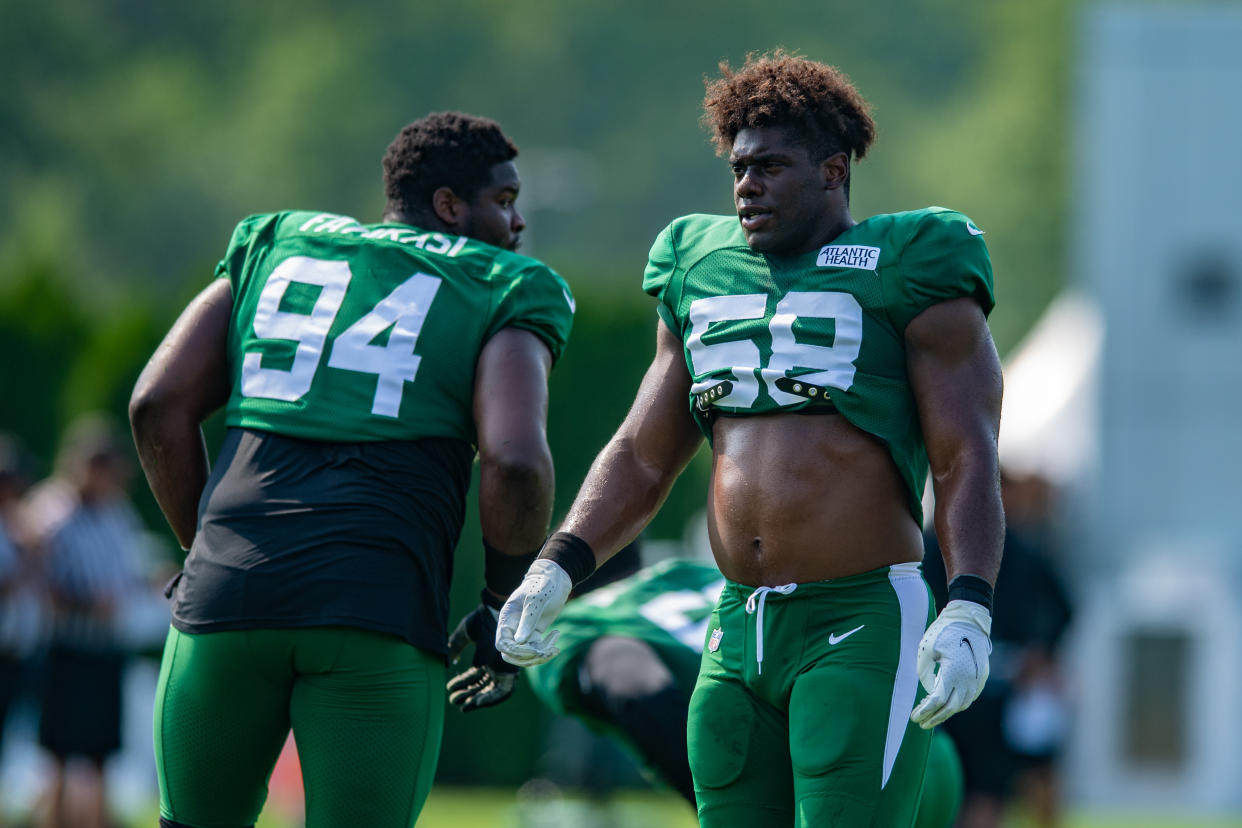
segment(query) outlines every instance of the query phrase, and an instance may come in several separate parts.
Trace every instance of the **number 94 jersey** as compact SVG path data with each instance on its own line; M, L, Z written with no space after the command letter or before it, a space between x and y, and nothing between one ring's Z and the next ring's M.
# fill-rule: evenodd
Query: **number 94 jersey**
M548 346L555 360L561 354L571 329L574 301L564 280L539 261L465 237L426 232L404 224L362 225L352 218L324 213L286 212L252 216L239 223L215 275L230 279L234 302L228 346L233 387L226 409L227 424L308 439L350 442L448 437L476 443L471 408L476 358L487 340L504 327L530 330Z
M675 220L655 240L644 277L644 290L658 298L661 318L683 340L686 362L693 380L690 403L693 416L710 441L712 413L742 415L815 409L828 400L856 426L884 441L907 485L911 511L921 523L920 501L927 473L926 451L906 370L904 331L910 320L935 303L959 297L974 297L987 314L994 305L991 265L981 231L964 215L944 208L931 207L916 211L873 216L849 228L823 248L800 256L770 257L750 250L735 216L692 215Z

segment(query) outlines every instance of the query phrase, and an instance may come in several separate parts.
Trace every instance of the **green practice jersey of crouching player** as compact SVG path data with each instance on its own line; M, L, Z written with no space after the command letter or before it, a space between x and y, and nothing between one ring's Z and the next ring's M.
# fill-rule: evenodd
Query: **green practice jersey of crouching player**
M593 591L569 602L557 620L559 656L545 663L526 668L525 672L536 695L557 713L583 716L575 701L575 661L592 642L605 635L630 637L648 643L688 689L692 687L698 672L709 616L725 582L715 567L686 560L674 559L656 564L620 581ZM608 723L592 721L594 729L608 731Z
M956 297L974 297L987 314L994 305L991 264L981 232L965 215L945 208L931 207L915 211L873 216L850 227L822 249L800 256L779 257L751 251L735 216L692 215L675 220L655 239L644 278L644 290L659 299L658 312L670 329L680 335L693 382L690 404L697 422L710 441L712 415L734 416L784 411L815 412L831 404L856 426L885 442L907 487L910 512L922 524L921 498L929 466L913 395L907 378L903 335L908 322L930 306Z
M575 301L562 278L539 261L462 236L425 232L404 224L361 224L349 217L309 212L286 212L248 217L238 225L216 275L231 281L235 306L228 353L243 355L230 366L232 390L226 409L226 425L274 431L294 437L330 441L410 440L431 437L457 438L475 445L471 407L475 361L485 341L504 327L530 330L559 358L570 332ZM365 272L374 278L354 280L353 275Z

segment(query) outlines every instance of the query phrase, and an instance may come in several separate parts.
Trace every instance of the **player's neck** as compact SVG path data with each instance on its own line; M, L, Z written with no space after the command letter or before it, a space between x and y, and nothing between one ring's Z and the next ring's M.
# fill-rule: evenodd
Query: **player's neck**
M815 243L810 248L816 250L833 242L836 238L856 224L847 207L842 209L826 219L822 230L816 237Z
M778 259L794 259L819 250L823 247L830 244L838 237L856 224L847 208L827 216L821 224L819 230L808 237L806 241L786 251L777 252L773 251L767 254Z
M420 229L438 232L447 232L451 230L440 219L432 214L426 214L422 213L416 214L393 208L386 208L382 215L381 222L387 224L396 223L409 225Z

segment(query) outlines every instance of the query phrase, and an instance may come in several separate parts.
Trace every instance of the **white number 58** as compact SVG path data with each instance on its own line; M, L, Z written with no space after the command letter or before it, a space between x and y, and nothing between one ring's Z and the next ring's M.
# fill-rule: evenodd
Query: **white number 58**
M710 344L703 344L703 336L711 322L763 318L769 297L765 294L710 297L695 300L690 307L691 330L686 340L694 375L729 369L736 377L733 391L715 402L722 405L744 408L755 404L761 383L779 405L802 402L805 398L776 389L774 381L798 370L797 378L808 383L846 391L853 385L862 337L862 308L853 295L840 292L790 292L780 299L768 327L772 338L772 353L766 367L761 365L759 347L749 340L734 340ZM792 325L800 317L834 320L835 332L831 346L797 342ZM694 383L690 392L698 393L717 383L717 378Z

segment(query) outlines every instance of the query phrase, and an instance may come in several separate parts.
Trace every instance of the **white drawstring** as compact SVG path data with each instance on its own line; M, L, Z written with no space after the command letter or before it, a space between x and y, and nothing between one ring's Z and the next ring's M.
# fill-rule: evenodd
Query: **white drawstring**
M791 583L774 587L762 586L756 589L748 598L745 607L748 614L757 614L756 621L756 657L758 668L758 673L762 675L763 647L763 613L765 603L768 593L775 592L784 595L792 593L797 587L797 583Z

